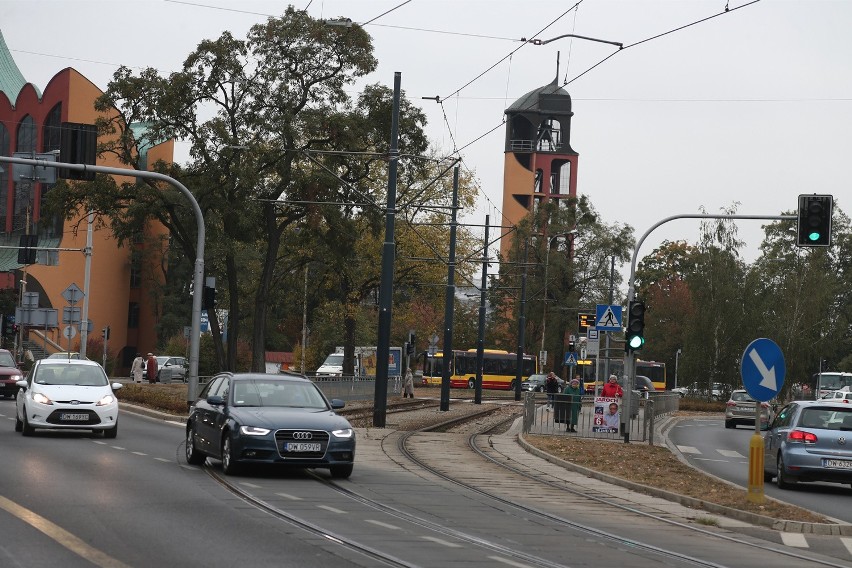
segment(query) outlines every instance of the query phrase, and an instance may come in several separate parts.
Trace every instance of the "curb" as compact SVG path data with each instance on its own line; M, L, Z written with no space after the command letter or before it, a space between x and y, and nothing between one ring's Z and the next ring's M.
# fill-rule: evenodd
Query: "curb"
M518 432L517 437L518 443L524 450L553 464L598 480L677 503L695 509L699 509L751 524L786 532L821 535L852 536L852 525L848 524L814 523L777 519L724 506L641 484L584 467L567 461L542 451L529 444L523 437L523 432ZM678 452L672 452L680 457ZM674 418L671 423L677 422Z
M124 402L119 402L119 408L124 411L168 422L172 422L177 424L181 424L185 423L187 416L176 415L163 412L152 409L146 407Z

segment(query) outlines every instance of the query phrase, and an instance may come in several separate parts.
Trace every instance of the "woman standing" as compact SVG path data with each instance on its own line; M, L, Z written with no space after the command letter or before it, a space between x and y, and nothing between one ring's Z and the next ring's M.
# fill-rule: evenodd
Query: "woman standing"
M575 378L570 381L569 385L565 387L563 394L568 395L568 401L569 409L566 429L570 432L577 432L576 428L581 407L583 391L578 378Z

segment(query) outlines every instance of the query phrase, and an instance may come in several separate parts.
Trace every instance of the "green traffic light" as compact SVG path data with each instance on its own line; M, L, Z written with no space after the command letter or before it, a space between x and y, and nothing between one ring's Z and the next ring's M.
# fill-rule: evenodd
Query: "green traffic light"
M818 241L822 235L818 232L812 232L808 234L808 239L813 242Z
M642 346L644 342L644 338L635 334L634 336L630 337L629 342L629 347L633 349L638 349Z

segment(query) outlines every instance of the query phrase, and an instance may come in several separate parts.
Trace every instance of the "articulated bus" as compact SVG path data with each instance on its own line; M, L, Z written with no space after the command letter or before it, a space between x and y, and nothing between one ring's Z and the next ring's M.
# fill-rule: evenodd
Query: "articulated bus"
M498 389L509 390L513 389L517 374L517 354L499 350L485 350L483 354L482 389ZM471 349L466 351L456 350L452 352L453 359L450 365L450 384L452 388L475 388L477 349ZM438 352L433 357L424 352L418 357L419 366L423 368L423 386L441 386L444 367L443 352ZM522 382L537 372L537 357L533 355L524 355L521 377Z
M665 391L667 387L666 382L666 363L649 361L645 361L637 359L635 362L635 374L648 377L652 382L656 391Z

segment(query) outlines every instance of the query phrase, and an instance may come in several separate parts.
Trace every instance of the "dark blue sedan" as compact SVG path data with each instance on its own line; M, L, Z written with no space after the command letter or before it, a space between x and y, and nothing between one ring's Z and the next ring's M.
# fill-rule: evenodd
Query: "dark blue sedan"
M333 478L348 478L353 470L356 443L354 430L347 420L333 411L344 407L344 402L338 399L328 400L314 383L299 374L274 375L257 373L237 374L225 373L216 376L206 385L191 408L186 429L186 457L189 464L200 465L209 457L221 460L224 473L233 474L244 464L277 464L297 468L328 468Z

